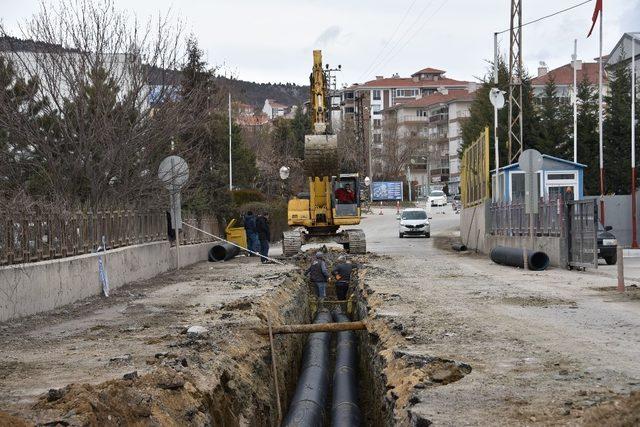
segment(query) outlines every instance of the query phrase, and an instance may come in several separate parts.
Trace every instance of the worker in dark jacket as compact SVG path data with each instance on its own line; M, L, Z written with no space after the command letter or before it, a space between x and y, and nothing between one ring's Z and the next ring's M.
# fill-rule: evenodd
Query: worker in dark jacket
M261 263L269 263L268 256L269 249L270 231L268 217L269 217L268 213L264 212L256 217L256 231L258 235L260 245Z
M317 291L317 295L321 303L326 297L326 290L327 282L330 276L322 252L317 252L314 259L311 264L307 269L304 274L309 276L310 280L315 284Z
M338 259L338 263L334 265L332 273L336 280L335 284L336 286L336 293L338 300L342 301L346 300L349 288L351 281L351 276L354 266L350 261L348 261L345 255L341 255Z
M248 249L254 252L260 252L260 244L258 234L256 228L256 217L252 211L248 211L244 216L244 226L247 238ZM253 256L253 254L250 255Z

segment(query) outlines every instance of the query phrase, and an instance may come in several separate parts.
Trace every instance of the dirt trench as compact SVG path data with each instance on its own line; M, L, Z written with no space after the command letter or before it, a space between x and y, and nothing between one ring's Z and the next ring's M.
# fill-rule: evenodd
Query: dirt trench
M314 290L296 268L266 277L275 285L260 297L241 297L204 312L212 321L206 334L190 334L184 329L160 338L166 349L147 358L146 363L150 369L139 375L137 371L128 372L124 377L96 383L73 383L58 389L51 389L26 410L0 412L0 424L17 425L19 419L27 425L129 425L276 426L279 418L272 368L271 351L268 337L256 334L251 328L267 325L267 315L273 324L302 324L310 322L317 308ZM363 426L419 425L430 425L429 421L413 414L410 408L420 401L416 394L420 389L445 385L459 380L472 370L468 365L427 355L412 348L404 326L384 314L384 301L390 296L376 294L366 284L367 274L386 274L367 264L370 258L378 258L373 254L352 258L361 267L353 281L354 296L351 304L342 306L350 311L352 319L367 321L367 331L358 331L360 404ZM275 335L274 343L283 418L296 386L306 336L297 334ZM307 252L294 260L299 267L306 267L312 254ZM326 258L330 265L336 260L339 252L328 251ZM331 285L328 294L329 299L336 295ZM330 408L326 408L325 415L329 426ZM128 363L119 359L109 363Z

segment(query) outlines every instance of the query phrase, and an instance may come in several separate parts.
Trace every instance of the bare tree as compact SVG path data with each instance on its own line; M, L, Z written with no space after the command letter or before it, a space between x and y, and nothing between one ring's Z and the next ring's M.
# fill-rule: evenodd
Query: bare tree
M411 157L415 154L421 143L421 139L416 132L406 127L401 126L395 117L389 117L384 120L384 124L382 130L382 138L383 144L379 154L382 161L382 174L385 179L400 179L404 178L406 172L406 168L410 161Z
M40 11L20 27L20 39L13 38L0 28L3 44L0 54L10 61L24 81L32 82L32 102L38 103L36 114L26 114L0 91L0 127L8 136L0 160L1 167L19 162L24 173L8 178L14 191L24 190L35 196L60 197L71 203L97 207L112 203L130 204L135 201L146 206L167 198L157 179L157 167L162 158L170 153L182 155L193 169L198 169L197 145L180 143L185 135L196 138L189 130L206 118L207 111L187 109L178 93L181 79L179 71L183 53L181 25L164 16L140 22L115 9L114 0L62 0L54 3L41 3Z

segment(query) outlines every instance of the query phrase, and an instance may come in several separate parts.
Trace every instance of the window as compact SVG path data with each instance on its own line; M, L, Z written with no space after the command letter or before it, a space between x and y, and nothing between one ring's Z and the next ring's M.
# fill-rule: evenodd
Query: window
M354 107L345 107L345 113L354 113Z
M396 97L415 97L417 94L418 90L416 89L396 89Z
M525 172L513 172L510 174L511 186L511 201L523 201L525 198ZM540 172L537 172L535 178L537 190L538 197L542 197L540 184L541 176ZM500 184L503 185L502 179Z
M381 106L379 105L373 105L372 108L372 113L376 115L381 114Z
M354 97L354 93L352 92L345 92L344 95L345 99L353 99Z
M573 173L548 173L547 178L549 180L574 180L575 178L575 174Z
M380 144L381 142L381 134L373 134L373 142L376 144Z
M379 90L373 90L372 97L373 100L381 100L381 91Z
M427 112L424 110L419 109L415 111L418 117L427 117Z
M374 119L373 122L373 126L376 130L377 129L381 127L381 119Z

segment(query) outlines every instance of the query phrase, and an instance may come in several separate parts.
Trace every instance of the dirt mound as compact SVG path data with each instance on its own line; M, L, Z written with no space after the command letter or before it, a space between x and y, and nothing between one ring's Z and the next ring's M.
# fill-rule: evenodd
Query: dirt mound
M60 414L55 419L37 420L37 422L58 423L64 425L136 425L150 423L166 425L179 424L191 424L202 425L210 421L208 408L202 406L203 394L198 390L189 374L176 371L168 367L162 367L155 371L131 380L120 379L108 381L97 385L83 384L71 384L61 389L53 390L41 397L34 407L39 413Z
M583 419L586 426L603 426L601 425L627 427L636 426L640 425L640 391L635 391L628 396L619 398L601 405L591 408L585 412Z

